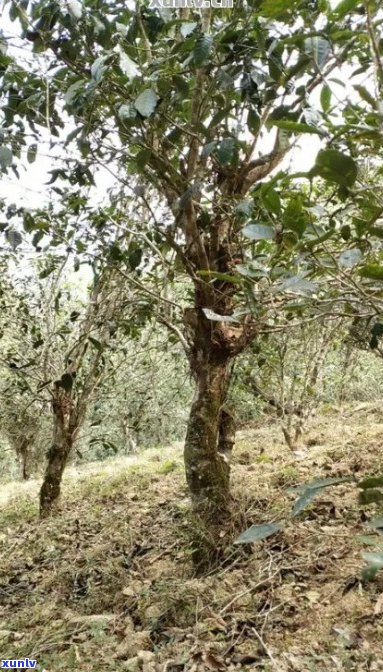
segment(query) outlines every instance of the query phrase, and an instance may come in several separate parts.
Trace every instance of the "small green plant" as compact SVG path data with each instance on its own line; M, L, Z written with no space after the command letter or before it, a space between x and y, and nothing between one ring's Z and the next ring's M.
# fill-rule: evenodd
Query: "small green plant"
M258 525L253 525L241 534L234 543L239 544L247 544L262 540L284 529L294 518L302 513L311 503L316 496L325 488L346 483L353 483L359 489L358 498L359 504L364 505L383 502L383 476L369 476L359 480L352 476L319 479L293 488L288 488L289 492L298 494L298 498L294 502L290 516L284 520L269 522ZM373 552L363 552L362 557L368 563L361 573L364 581L374 581L377 572L383 568L383 545L378 543L378 536L361 537L362 542L375 547ZM378 534L383 535L383 512L367 524Z
M158 471L159 474L167 474L173 472L178 469L178 464L175 460L171 460L169 459L164 462L159 466Z
M265 454L260 454L262 455L258 455L255 459L255 462L260 463L273 463L273 457Z

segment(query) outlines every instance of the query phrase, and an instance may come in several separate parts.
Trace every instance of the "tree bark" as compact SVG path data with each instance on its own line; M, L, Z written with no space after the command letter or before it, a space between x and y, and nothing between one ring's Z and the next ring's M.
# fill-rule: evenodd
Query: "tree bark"
M53 511L56 505L60 495L62 478L65 467L72 448L73 444L68 437L63 436L52 445L48 453L48 459L43 482L40 493L40 517L44 518L50 515Z
M196 377L196 393L189 416L184 452L185 472L193 507L194 521L192 544L192 561L197 572L201 573L212 567L222 554L222 541L220 535L226 522L230 516L230 463L227 455L220 451L220 431L222 420L221 409L226 397L228 362L215 362L207 359L202 364Z
M235 424L234 417L225 404L232 371L232 359L247 345L249 334L243 325L237 327L224 322L207 320L201 308L188 309L184 316L186 324L191 330L191 346L189 356L191 371L196 382L196 391L189 417L184 450L185 469L195 520L195 533L192 543L192 556L195 569L200 573L213 566L217 560L222 558L223 545L222 541L225 524L230 520L231 507L230 490L230 458L235 438Z
M229 498L229 461L225 455L219 451L219 443L221 408L225 400L226 391L227 371L227 362L218 363L210 361L205 361L198 372L196 394L191 409L188 424L184 451L186 475L195 511L209 518L216 518L219 512L223 513L228 510Z
M29 480L31 476L31 451L28 438L23 438L17 446L16 450L20 465L20 472L22 480Z
M61 489L61 484L63 473L73 446L76 432L78 428L78 424L71 394L62 390L57 390L52 404L54 423L53 443L47 454L47 463L43 483L40 492L40 517L43 518L52 514L57 505Z

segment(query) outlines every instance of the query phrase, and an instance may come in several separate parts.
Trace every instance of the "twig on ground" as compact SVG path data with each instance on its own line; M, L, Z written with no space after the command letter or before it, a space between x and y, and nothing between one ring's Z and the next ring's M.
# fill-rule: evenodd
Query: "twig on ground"
M253 626L251 629L253 633L254 633L265 652L269 658L273 666L277 672L280 672L280 667L271 653L263 639L256 629Z
M244 596L256 590L261 586L269 582L279 573L279 569L270 576L260 582L256 584L251 586L238 594L233 598L230 601L219 613L220 616L227 611L232 605Z

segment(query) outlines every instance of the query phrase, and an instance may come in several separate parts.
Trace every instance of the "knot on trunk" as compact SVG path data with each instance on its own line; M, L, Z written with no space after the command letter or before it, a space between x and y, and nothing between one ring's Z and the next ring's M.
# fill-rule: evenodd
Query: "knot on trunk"
M202 309L194 308L185 308L183 318L187 339L192 348L205 353L209 358L214 353L220 359L229 359L241 353L256 335L256 328L252 316L247 316L243 322L239 324L224 321L224 314L222 322L217 319L209 319L204 313Z

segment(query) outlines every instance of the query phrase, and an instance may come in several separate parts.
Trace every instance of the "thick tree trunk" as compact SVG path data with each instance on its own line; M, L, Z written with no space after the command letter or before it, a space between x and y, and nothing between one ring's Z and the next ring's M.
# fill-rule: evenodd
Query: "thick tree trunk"
M228 454L222 449L225 442L225 435L222 408L226 395L229 363L205 361L198 372L196 395L190 411L184 450L185 471L191 497L194 516L192 547L192 557L195 568L200 573L212 567L222 554L222 541L221 534L230 515L230 464Z
M52 405L54 421L54 433L52 445L47 454L47 463L42 486L40 492L40 517L44 518L50 515L56 507L60 495L62 476L74 443L75 435L78 429L78 424L73 404L73 400L70 394L60 390L59 389Z
M184 320L192 330L189 335L192 344L189 355L190 366L196 383L196 392L189 416L184 452L185 469L195 520L195 534L193 540L193 563L199 572L211 567L222 556L224 532L225 525L230 521L230 459L235 437L235 424L234 417L226 405L226 401L232 370L232 360L243 348L246 342L246 336L243 327L234 327L223 322L213 322L207 319L200 308L188 309Z
M219 363L205 362L198 373L196 396L191 408L187 430L184 453L186 476L195 512L209 518L216 518L219 513L227 511L229 502L229 461L225 455L219 451L219 444L222 406L225 401L228 363Z
M53 511L56 505L60 495L62 476L70 454L73 444L69 437L64 435L53 444L48 452L46 469L43 482L40 493L40 517L44 518L50 515Z
M230 408L225 404L221 409L219 423L219 430L218 449L219 453L224 455L230 463L233 448L235 443L236 423L234 415Z

